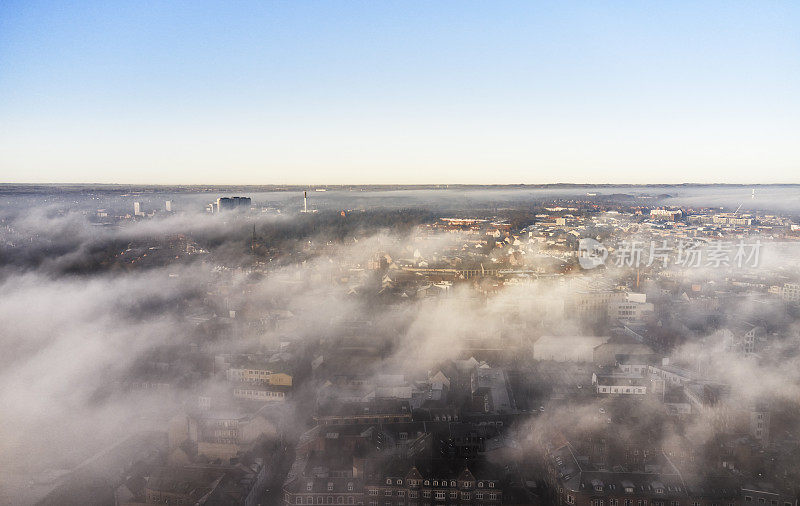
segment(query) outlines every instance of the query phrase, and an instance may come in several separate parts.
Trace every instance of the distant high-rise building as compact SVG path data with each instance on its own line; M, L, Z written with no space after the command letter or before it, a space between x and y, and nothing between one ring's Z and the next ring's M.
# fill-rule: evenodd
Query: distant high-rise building
M670 221L676 221L682 217L682 211L677 209L652 209L650 212L650 218L655 219Z
M780 293L785 301L795 303L800 303L800 283L785 283Z
M142 207L140 202L134 202L134 216L144 216L144 212L142 211Z
M165 209L167 212L171 212L172 210L172 204L171 200L166 200L165 203Z
M224 210L246 210L250 208L251 204L251 198L247 197L237 197L221 197L217 199L216 205L216 209L219 213Z

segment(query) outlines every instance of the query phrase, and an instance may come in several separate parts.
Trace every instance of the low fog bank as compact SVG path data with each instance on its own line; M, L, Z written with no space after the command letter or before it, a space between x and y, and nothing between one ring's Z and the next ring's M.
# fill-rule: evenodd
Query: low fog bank
M172 417L196 405L198 394L227 388L214 374L214 350L247 352L279 339L314 342L329 334L332 323L342 318L371 317L371 301L345 299L346 288L331 289L328 281L341 271L341 263L363 263L383 245L407 238L386 233L388 229L406 233L427 214L423 211L364 213L345 222L339 213L294 217L209 216L201 213L172 215L110 227L96 227L84 214L58 214L44 207L7 221L7 233L35 238L22 246L6 235L2 251L0 318L4 323L0 338L4 352L0 358L0 404L8 407L0 419L0 500L21 504L36 496L25 491L79 467L90 457L142 430L164 431ZM252 314L279 310L303 316L290 336L268 331L252 334L226 333L235 307L241 318ZM287 433L296 423L292 422L293 402L284 407ZM310 243L328 245L322 254L303 251ZM297 414L300 427L307 422L309 412ZM296 392L297 403L314 393Z
M585 324L567 311L575 286L543 276L506 285L479 279L449 287L444 297L387 299L382 297L398 280L368 268L369 262L386 257L433 258L439 250L464 244L471 239L463 233L421 234L418 226L439 216L428 208L323 211L309 215L267 214L252 216L207 215L201 211L155 216L151 219L111 225L98 224L91 215L58 211L45 205L5 218L0 255L0 346L0 406L0 499L14 505L39 499L49 485L37 489L37 480L50 484L129 435L142 431L165 431L171 419L196 405L198 397L227 387L215 368L214 354L292 347L308 364L329 352L356 321L378 350L380 361L364 367L365 376L398 375L426 379L452 361L465 361L476 353L494 354L511 371L523 375L540 366L533 364L532 348L543 335L589 335L608 331L607 326ZM662 358L667 363L691 369L710 384L725 384L726 405L770 404L781 414L780 430L799 434L800 386L799 329L793 309L777 305L766 311L761 296L742 290L732 304L712 309L718 323L745 317L773 322L776 339L757 356L745 356L729 347L715 325L705 322L690 331L697 340L676 343ZM658 404L650 401L623 407L628 416L611 419L610 400L585 395L580 403L539 403L534 387L529 399L518 398L516 435L527 458L542 454L542 440L557 434L579 438L607 432L612 421L619 440L639 440L646 434L652 447L678 447L686 441L712 449L719 433L715 420L721 415L713 406L692 420L676 422L665 416ZM301 385L272 419L289 439L311 426L317 385ZM292 326L243 331L236 322L275 314L292 316ZM629 281L632 273L611 269L591 274L612 287ZM655 300L668 296L644 281L641 289ZM659 315L662 329L671 323L669 315ZM591 389L588 375L582 388Z

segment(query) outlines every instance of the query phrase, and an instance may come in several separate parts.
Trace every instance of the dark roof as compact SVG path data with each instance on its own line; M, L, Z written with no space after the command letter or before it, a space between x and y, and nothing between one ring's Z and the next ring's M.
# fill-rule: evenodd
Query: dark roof
M578 480L580 491L589 491L597 495L605 494L617 496L625 493L626 486L633 488L632 494L643 495L655 497L673 498L686 497L686 491L679 474L667 474L635 473L603 471L581 471ZM664 490L660 493L656 490Z
M223 470L202 468L183 468L163 467L157 469L147 481L146 489L164 493L184 495L197 500L214 489L224 474Z
M690 497L700 497L712 499L739 498L740 492L739 479L734 477L718 476L692 476L686 478L686 487Z
M350 402L346 403L332 402L323 405L318 408L318 416L353 416L390 415L395 414L400 415L411 414L411 408L408 401L389 399L381 399L363 403L357 402Z
M687 493L680 475L676 472L660 473L634 472L620 472L609 470L584 470L578 461L570 445L566 444L550 452L548 460L548 464L556 471L557 478L566 489L576 492L585 492L597 495L608 495L617 496L626 494L626 488L634 490L627 493L647 496L669 498L685 497ZM659 488L664 491L659 493Z
M372 481L372 485L382 485L387 478L405 478L419 474L424 480L499 481L504 477L505 471L497 465L484 461L473 461L466 465L462 462L446 459L439 459L421 458L410 460L395 459L386 463L380 471Z
M350 492L347 485L352 484L353 491L359 491L363 489L364 484L362 480L350 477L318 477L300 476L295 480L284 485L284 490L291 493L343 493ZM309 484L311 485L311 490L307 489ZM332 489L328 489L329 485L331 485Z

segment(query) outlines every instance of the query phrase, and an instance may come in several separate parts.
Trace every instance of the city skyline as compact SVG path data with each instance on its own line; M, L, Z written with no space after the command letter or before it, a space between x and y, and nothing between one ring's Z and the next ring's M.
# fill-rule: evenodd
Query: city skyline
M138 506L168 504L219 506L800 506L800 105L800 3L783 0L635 2L624 0L527 1L208 0L138 1L0 0L0 407L0 506Z
M800 396L800 200L795 186L747 187L513 188L267 191L229 187L110 187L71 185L2 185L0 255L1 317L4 322L0 403L11 407L0 421L0 503L42 505L242 504L246 505L349 504L368 506L434 506L450 499L463 506L583 506L641 504L680 506L703 504L797 506L800 499L798 400Z

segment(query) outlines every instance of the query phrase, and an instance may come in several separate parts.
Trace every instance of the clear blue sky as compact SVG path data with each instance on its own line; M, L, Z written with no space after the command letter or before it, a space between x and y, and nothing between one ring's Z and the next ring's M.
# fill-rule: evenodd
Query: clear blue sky
M0 4L0 182L251 183L398 183L685 182L800 182L800 1L688 2L589 1L453 2L196 1L54 2L3 0Z

